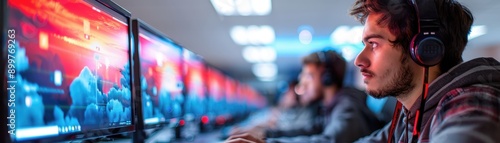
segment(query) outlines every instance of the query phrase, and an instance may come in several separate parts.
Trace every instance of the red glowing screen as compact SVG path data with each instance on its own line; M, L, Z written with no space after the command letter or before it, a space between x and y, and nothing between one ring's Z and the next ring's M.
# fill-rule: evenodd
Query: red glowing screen
M44 0L8 0L8 6L9 12L7 26L8 30L12 31L14 37L10 37L15 51L7 54L15 58L15 72L7 76L7 80L16 80L16 104L15 109L20 109L16 114L17 140L38 138L49 136L122 126L132 124L132 116L130 74L129 38L128 16L117 12L94 1ZM39 127L51 127L49 133L37 136L30 129Z
M234 79L227 77L226 76L225 89L226 94L225 92L227 98L226 98L228 102L234 102L238 100L238 83Z
M141 71L140 73L141 77L141 94L144 120L146 124L154 124L163 123L170 119L180 117L182 113L181 103L183 99L182 92L183 88L182 69L182 48L175 43L152 28L142 23L138 22L140 26L138 35L139 39L139 52Z
M148 88L147 90L151 90L153 88L157 88L151 91L157 91L154 93L150 93L150 95L156 96L162 92L169 92L170 95L176 96L180 95L182 90L182 86L179 86L182 84L181 59L181 48L174 44L170 42L159 38L143 30L141 30L139 38L140 50L141 72L147 82Z
M224 75L219 71L213 68L209 68L207 74L207 85L208 87L209 97L215 100L215 101L219 101L223 99L224 97L225 82Z
M190 96L191 98L195 98L203 100L205 97L205 71L205 66L201 58L201 57L198 56L191 52L186 50L187 54L184 54L185 58L184 59L184 63L186 75L185 83L187 91L187 96Z

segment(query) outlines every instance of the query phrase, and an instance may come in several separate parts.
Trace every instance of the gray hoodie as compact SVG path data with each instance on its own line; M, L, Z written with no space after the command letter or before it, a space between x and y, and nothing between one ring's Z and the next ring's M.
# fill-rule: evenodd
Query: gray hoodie
M372 132L380 128L384 125L371 110L370 111L366 104L366 99L367 95L362 91L353 88L343 87L334 97L332 104L324 106L322 112L325 118L323 119L323 128L324 128L320 134L312 135L303 135L298 134L292 137L273 138L269 138L265 141L268 143L331 143L329 142L338 143L352 142L362 137L368 135Z
M434 80L429 87L428 98L425 105L422 123L422 133L418 140L421 143L429 142L442 143L496 143L500 142L500 63L492 58L477 58L454 67ZM401 114L392 137L393 141L404 142L411 142L415 113L421 104L415 104L408 110L404 109ZM383 128L375 132L371 135L356 142L363 142L386 143L388 138L390 123ZM419 99L414 103L420 103Z

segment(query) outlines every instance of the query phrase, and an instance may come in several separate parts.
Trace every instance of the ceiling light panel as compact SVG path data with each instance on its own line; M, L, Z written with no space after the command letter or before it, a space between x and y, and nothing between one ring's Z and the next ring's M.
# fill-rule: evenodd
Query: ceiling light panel
M243 26L234 26L230 31L230 35L233 40L236 44L243 45L268 45L274 42L275 40L275 34L274 30L271 26L265 25L259 26L255 25L251 25L247 27Z
M263 16L268 15L271 13L272 9L272 4L271 0L211 0L211 2L214 8L219 15L228 16Z

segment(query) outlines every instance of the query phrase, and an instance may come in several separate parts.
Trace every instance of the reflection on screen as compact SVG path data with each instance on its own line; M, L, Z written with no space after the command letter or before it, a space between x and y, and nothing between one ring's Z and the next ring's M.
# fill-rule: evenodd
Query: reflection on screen
M165 122L168 119L180 117L182 112L181 104L184 100L181 92L182 90L182 74L180 66L181 56L181 51L182 49L171 42L162 37L158 37L141 28L139 34L141 73L141 82L143 106L143 115L145 120L145 124L153 124Z
M26 0L9 0L8 29L15 31L15 52L9 53L15 61L15 71L7 75L8 85L14 89L9 92L9 110L15 110L15 114L8 114L15 117L15 124L10 125L11 129L15 128L13 136L17 141L91 130L122 126L131 124L131 99L128 47L128 25L126 25L126 17L120 15L101 6L95 6L83 1L65 1L43 0L30 1Z

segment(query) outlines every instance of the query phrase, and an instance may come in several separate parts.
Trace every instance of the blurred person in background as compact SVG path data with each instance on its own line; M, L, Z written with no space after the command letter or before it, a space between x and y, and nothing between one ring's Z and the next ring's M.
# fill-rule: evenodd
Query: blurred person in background
M303 58L303 65L299 80L299 89L297 89L301 94L301 102L305 103L321 99L313 104L320 106L318 111L319 115L310 123L312 127L317 126L321 128L315 128L317 134L305 134L298 132L287 137L276 137L271 134L266 133L266 137L256 136L250 133L246 133L232 136L225 141L228 143L252 143L275 142L293 142L291 143L302 142L306 143L315 142L342 142L352 142L360 138L368 135L372 132L380 128L384 125L371 110L367 107L366 102L367 94L355 88L348 87L344 87L344 79L346 68L346 61L336 52L329 50L327 51L321 51L310 54Z
M298 80L292 80L288 85L288 86L281 96L277 106L275 107L268 108L252 114L249 118L241 123L232 127L227 131L226 135L232 135L244 133L249 133L255 136L259 136L264 137L267 132L275 134L280 134L284 135L291 134L290 131L304 130L312 130L309 123L313 121L314 111L316 111L317 107L312 106L311 101L307 102L300 102L299 96L295 91L295 89L298 89Z

